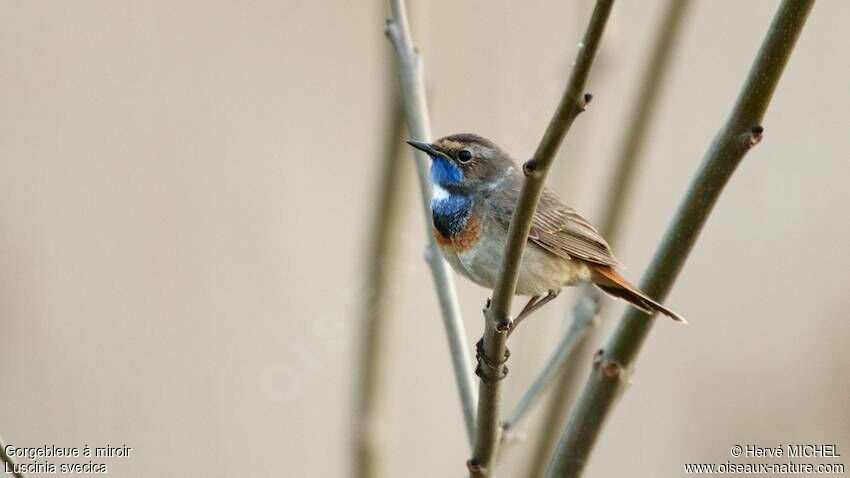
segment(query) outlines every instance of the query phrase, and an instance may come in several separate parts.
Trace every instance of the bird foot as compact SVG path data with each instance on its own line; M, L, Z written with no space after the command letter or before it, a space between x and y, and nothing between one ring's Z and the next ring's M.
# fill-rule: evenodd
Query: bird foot
M483 345L483 338L476 343L476 353L477 365L475 370L475 374L480 377L485 384L491 384L504 379L508 373L508 369L505 365L510 356L510 352L506 347L504 358L499 361L488 358L485 353ZM486 367L493 371L497 371L501 367L501 375L496 378L490 378L483 373L483 367Z

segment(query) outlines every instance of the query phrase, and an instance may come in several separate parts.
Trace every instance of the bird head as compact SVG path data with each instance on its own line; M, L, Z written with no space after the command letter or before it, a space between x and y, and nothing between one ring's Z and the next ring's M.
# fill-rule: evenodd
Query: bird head
M514 163L504 151L488 139L474 134L456 134L441 138L432 143L409 140L408 144L428 154L431 160L430 179L432 184L452 193L456 192L468 194L492 189L510 173Z

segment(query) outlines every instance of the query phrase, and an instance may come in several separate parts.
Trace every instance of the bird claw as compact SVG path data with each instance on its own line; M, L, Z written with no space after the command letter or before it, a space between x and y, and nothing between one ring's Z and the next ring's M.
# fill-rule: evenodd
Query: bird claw
M505 365L510 356L510 352L506 347L504 358L500 361L493 360L487 357L484 351L482 337L476 344L476 353L477 365L474 373L486 384L491 384L504 379L508 373L508 369ZM502 371L500 376L496 378L489 378L484 374L482 365L493 371L497 371L500 367Z

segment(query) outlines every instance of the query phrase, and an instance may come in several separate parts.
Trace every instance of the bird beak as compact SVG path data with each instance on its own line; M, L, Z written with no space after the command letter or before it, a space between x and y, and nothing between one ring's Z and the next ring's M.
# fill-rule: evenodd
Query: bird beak
M432 144L424 142L413 140L408 140L407 142L409 145L426 153L432 157L436 156L440 156L441 154Z

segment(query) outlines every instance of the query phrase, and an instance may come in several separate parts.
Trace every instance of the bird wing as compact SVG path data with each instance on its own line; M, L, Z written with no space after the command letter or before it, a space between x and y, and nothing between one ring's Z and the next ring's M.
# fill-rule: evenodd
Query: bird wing
M552 253L568 260L577 259L608 266L619 267L620 263L613 254L608 244L595 227L573 209L564 205L556 194L548 189L544 189L536 211L533 217L529 237L532 242Z

